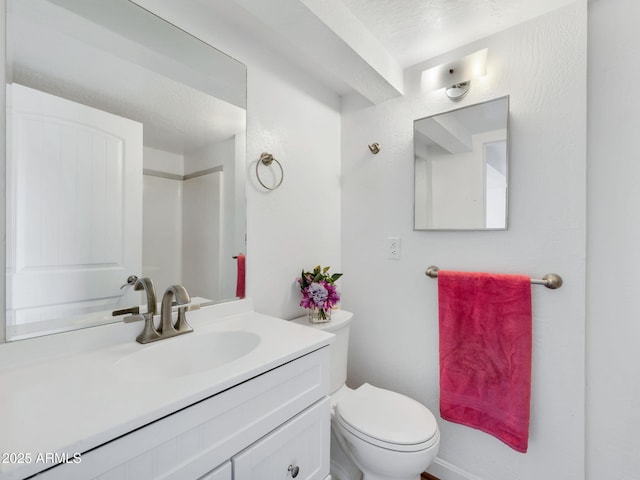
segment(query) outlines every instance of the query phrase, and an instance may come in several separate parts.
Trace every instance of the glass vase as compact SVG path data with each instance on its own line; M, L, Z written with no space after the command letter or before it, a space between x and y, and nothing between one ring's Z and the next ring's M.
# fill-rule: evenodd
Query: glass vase
M326 311L320 308L313 308L309 309L308 316L310 323L323 323L331 321L331 309L326 310Z

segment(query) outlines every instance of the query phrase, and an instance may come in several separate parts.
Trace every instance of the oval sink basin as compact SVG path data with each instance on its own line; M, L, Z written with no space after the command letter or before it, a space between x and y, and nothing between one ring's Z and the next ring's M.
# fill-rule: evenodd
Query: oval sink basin
M252 351L260 342L260 336L252 332L238 331L219 331L204 333L195 333L160 341L138 352L132 353L116 361L112 369L113 373L120 379L138 382L148 382L161 381L185 376L217 368L238 359Z

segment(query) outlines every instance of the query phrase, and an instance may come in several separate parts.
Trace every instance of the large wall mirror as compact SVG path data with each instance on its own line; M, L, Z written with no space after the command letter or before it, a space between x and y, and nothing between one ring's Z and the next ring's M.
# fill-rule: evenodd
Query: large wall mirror
M7 0L6 93L7 97L6 206L6 340L12 340L121 321L112 311L146 303L127 281L130 276L152 277L159 298L171 284L183 284L197 303L217 303L235 298L236 262L233 257L245 250L246 222L245 172L246 66L127 0Z
M508 125L509 97L503 97L495 100L416 120L414 124L414 193L414 230L507 230L508 170Z

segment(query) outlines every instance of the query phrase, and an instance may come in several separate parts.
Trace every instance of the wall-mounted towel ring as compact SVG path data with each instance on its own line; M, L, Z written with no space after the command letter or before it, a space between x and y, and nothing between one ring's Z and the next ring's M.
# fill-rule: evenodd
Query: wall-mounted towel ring
M281 164L278 160L274 158L272 154L265 152L263 152L260 157L259 161L256 162L256 176L259 182L265 189L270 190L275 190L282 184L284 176L284 172L283 168ZM270 167L274 161L277 164L280 170L280 179L277 184L271 187L267 186L262 180L260 176L259 171L260 164Z

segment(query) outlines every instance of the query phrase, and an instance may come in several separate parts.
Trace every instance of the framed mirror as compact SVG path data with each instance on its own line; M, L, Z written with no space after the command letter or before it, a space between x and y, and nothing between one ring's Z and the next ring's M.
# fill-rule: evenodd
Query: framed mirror
M6 339L14 340L123 320L112 312L147 303L132 289L130 276L152 278L159 300L168 285L183 284L196 303L217 303L236 298L236 255L245 251L246 221L245 172L246 66L127 0L7 0L6 99L7 108L6 201Z
M466 107L414 121L414 230L506 230L508 226L508 171L509 159L508 136L509 96Z

